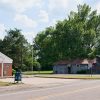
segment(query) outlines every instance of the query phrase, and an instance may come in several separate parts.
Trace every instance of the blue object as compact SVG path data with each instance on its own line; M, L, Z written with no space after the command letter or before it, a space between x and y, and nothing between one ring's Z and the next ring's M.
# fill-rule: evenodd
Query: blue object
M20 82L18 81L22 81L22 76L20 71L17 71L15 74L15 81Z

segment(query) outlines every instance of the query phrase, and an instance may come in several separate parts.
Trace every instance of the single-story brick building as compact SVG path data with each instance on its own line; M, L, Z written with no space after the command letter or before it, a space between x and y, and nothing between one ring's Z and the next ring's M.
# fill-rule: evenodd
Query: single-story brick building
M0 51L0 77L7 76L12 76L12 64L13 60L2 53Z
M53 67L53 72L56 74L75 74L80 71L84 70L88 70L92 68L94 68L96 71L96 66L93 67L93 65L95 65L97 61L97 59L91 59L93 60L87 59L77 59L73 60L62 60L55 63Z

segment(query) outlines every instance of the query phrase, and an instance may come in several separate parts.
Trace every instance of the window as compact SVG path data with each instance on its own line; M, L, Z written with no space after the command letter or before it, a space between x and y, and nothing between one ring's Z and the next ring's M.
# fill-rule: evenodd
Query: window
M80 64L80 67L84 67L89 65L88 64Z

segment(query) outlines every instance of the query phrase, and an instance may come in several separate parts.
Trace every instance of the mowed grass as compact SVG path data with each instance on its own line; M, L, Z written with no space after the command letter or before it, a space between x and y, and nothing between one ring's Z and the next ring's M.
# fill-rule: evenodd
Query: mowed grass
M24 83L19 83L15 82L17 83L7 82L0 81L0 87L5 86L9 86L16 85L20 85Z
M0 80L0 86L9 86L13 83L5 82L1 82Z
M85 75L73 74L69 74L65 75L67 74L61 75L57 74L59 75L55 74L57 75L54 74L52 75L38 75L35 77L39 77L50 78L54 78L67 79L100 79L100 75L86 75L88 74Z
M91 74L53 74L53 71L27 71L22 73L24 74L22 75L35 75L35 77L48 78L54 78L67 79L100 79L100 75L99 74L95 75Z
M52 74L54 72L52 71L27 71L22 73L25 75L33 75L36 74L34 75L39 74Z

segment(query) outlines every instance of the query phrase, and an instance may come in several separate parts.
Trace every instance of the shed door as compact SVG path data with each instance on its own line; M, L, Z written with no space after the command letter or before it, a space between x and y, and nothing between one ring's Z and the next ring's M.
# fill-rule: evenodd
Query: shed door
M68 67L68 74L71 74L71 67Z

